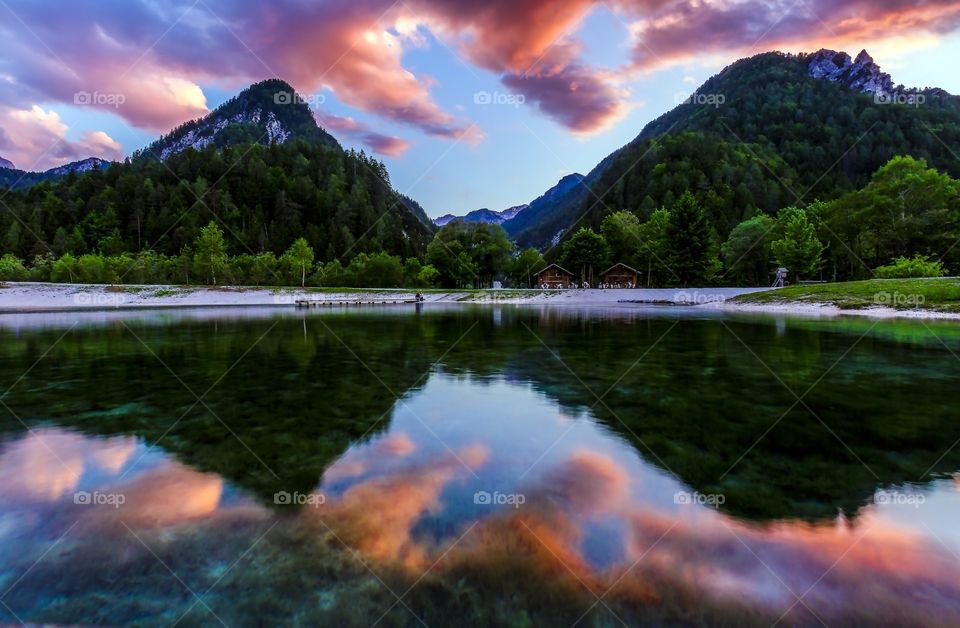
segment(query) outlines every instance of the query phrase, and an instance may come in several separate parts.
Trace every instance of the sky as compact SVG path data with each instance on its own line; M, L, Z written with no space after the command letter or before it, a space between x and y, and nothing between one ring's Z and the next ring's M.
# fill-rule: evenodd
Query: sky
M320 124L347 146L373 152L387 164L395 188L420 202L431 216L465 213L483 207L499 210L533 200L567 174L588 171L604 157L635 137L646 123L677 105L706 79L737 59L763 51L812 52L824 47L855 54L865 48L896 83L917 87L936 86L960 95L960 76L953 66L960 55L960 3L956 0L307 0L0 0L0 155L24 170L41 170L91 156L120 160L184 121L200 117L253 82L277 76L291 83L310 103Z

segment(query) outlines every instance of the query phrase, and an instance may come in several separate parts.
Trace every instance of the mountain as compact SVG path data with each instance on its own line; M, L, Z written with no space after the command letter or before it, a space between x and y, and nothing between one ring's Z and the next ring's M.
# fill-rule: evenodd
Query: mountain
M960 145L960 99L936 88L910 89L895 85L864 50L854 59L844 52L821 50L811 54L764 53L735 62L710 79L680 105L646 125L634 140L608 157L584 179L583 184L538 212L533 204L520 217L503 225L517 242L542 248L558 241L573 228L584 226L598 228L605 214L622 209L633 211L644 220L657 207L670 207L683 192L691 190L705 207L721 242L735 225L758 212L774 215L784 206L834 198L865 185L873 173L896 155L910 155L954 176L960 175L960 159L951 148Z
M185 123L139 152L137 156L155 157L164 160L189 148L200 150L208 146L221 147L231 145L257 143L265 145L280 144L296 139L300 139L339 148L338 142L329 134L318 126L312 112L304 99L287 82L277 79L269 79L252 85L202 118Z
M42 182L51 181L62 178L72 173L82 174L89 171L106 169L113 162L93 157L70 163L41 172L28 172L15 169L11 163L5 160L11 167L0 167L0 188L23 189Z
M449 213L434 220L435 225L442 227L456 220L461 220L465 222L473 222L499 225L515 217L522 211L526 209L529 205L518 205L499 212L484 208L469 213L464 216L459 217Z
M0 169L11 169L11 170L15 169L15 165L11 162L7 160L0 156Z
M222 229L230 255L247 256L245 264L261 253L283 254L297 238L305 238L319 261L347 263L358 255L384 252L406 258L422 254L436 230L418 203L394 191L385 165L367 154L344 150L337 141L318 126L305 102L284 81L270 80L251 86L204 118L183 125L123 163L105 169L101 160L86 160L65 168L78 174L63 178L64 167L40 175L0 169L0 175L44 184L30 187L20 184L3 198L10 211L0 212L0 236L4 250L26 260L45 253L81 255L96 251L106 255L142 251L189 260L200 229L212 222ZM258 267L263 281L270 281L278 267L265 256ZM188 265L177 274L187 282L194 276Z

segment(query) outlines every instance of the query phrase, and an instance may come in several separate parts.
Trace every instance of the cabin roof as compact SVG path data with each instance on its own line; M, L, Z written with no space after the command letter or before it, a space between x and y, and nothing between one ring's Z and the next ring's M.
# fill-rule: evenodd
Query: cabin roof
M641 272L625 264L621 263L618 263L605 270L600 273L601 275L605 275L618 268L622 268L630 271L637 274Z
M552 263L537 273L535 275L539 275L543 273L552 268L558 269L564 273L572 276L574 274L555 263Z

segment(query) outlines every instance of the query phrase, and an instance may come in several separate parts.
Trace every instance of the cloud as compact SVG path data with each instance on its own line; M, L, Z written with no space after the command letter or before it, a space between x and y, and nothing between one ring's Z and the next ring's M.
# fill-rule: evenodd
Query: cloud
M605 130L621 119L628 111L626 91L617 87L614 80L603 73L575 61L572 54L566 54L558 51L559 54L547 54L550 58L565 56L565 60L551 63L545 68L534 73L505 75L502 79L505 85L536 104L541 111L572 131L579 134L590 134Z
M319 124L327 129L358 140L376 152L387 156L398 157L405 153L412 146L410 142L399 137L381 134L371 130L364 124L351 117L317 112L315 116Z
M119 143L102 131L89 131L83 134L79 140L66 139L68 128L57 112L34 105L26 109L11 109L0 106L0 128L4 142L4 156L24 170L42 170L92 156L112 160L122 159L122 149Z
M617 6L637 17L631 28L634 40L632 69L649 70L716 53L726 56L751 54L774 49L811 52L825 46L848 48L853 55L861 48L897 38L921 38L925 35L950 33L960 27L960 6L954 0L931 0L921 3L904 0L814 0L798 3L786 3L767 0L746 0L742 2L683 0L639 4L631 0L621 0Z
M434 91L445 86L406 63L405 52L434 44L428 33L463 59L468 73L491 72L545 115L576 134L592 134L610 127L629 111L631 94L622 87L638 73L706 56L723 59L775 48L812 51L826 45L858 49L896 38L916 40L941 36L960 28L960 5L953 0L814 0L798 3L781 0L576 0L562 3L549 0L357 0L347 3L277 0L268 4L251 0L170 0L162 4L146 0L75 0L67 4L50 0L8 0L5 6L17 17L0 23L5 52L0 61L0 105L10 110L29 110L38 103L48 110L59 103L73 105L79 92L101 96L87 106L114 113L134 127L156 134L208 111L202 84L232 91L265 77L280 76L306 94L329 89L344 104L437 137L477 144L484 136L470 121L446 111L434 98ZM578 32L586 15L610 9L630 24L631 59L624 67L602 68L587 62ZM354 137L382 154L398 156L410 147L408 141L367 128Z

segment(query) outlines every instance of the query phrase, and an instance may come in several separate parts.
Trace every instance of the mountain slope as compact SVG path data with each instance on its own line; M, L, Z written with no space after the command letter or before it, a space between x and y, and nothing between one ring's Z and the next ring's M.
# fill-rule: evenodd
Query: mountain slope
M305 101L288 83L278 79L268 79L251 86L217 108L205 117L185 123L139 152L138 156L150 156L164 160L189 148L200 150L211 145L219 148L230 145L256 143L267 145L301 139L334 147L340 147L335 139L318 126L313 115Z
M0 169L16 169L14 164L8 160L0 156Z
M562 230L579 225L597 227L605 214L625 208L645 217L656 207L668 206L686 190L693 191L705 205L721 238L739 221L759 211L774 214L787 205L830 199L866 184L871 174L897 154L909 154L955 176L960 175L960 161L950 147L960 145L960 100L939 89L907 89L893 84L864 50L853 60L847 54L823 49L813 54L793 55L766 53L738 61L704 83L687 102L650 122L632 142L603 161L599 173L588 176L591 190L558 206L534 222L535 212L526 212L524 230L504 224L514 237L541 245Z
M522 247L533 247L544 249L549 247L558 233L563 231L570 223L568 216L573 208L579 207L589 194L589 187L609 163L606 159L585 177L580 174L567 175L545 193L530 203L524 211L502 225L511 237Z

